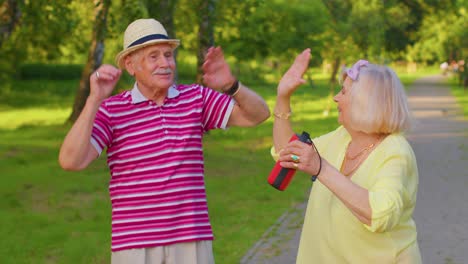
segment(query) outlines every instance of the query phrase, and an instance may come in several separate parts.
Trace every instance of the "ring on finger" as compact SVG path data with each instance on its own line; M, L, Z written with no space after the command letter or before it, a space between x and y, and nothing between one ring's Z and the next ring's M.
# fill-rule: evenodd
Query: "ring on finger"
M293 154L292 153L291 158L293 161L293 162L298 163L300 160L299 156Z
M293 163L294 168L297 169L299 165L297 163Z
M100 79L100 75L98 71L95 72L97 79Z

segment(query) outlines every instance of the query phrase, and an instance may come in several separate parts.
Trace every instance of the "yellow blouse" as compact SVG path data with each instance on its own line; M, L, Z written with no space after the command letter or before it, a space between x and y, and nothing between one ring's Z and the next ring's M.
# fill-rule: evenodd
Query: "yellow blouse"
M369 200L372 211L372 221L371 226L361 223L350 211L334 194L318 180L314 182L309 199L298 249L297 264L314 263L336 264L341 263L421 263L416 227L412 215L415 207L418 183L418 171L415 157L411 147L404 137L398 133L386 137L374 150L355 172L352 176L351 180L369 191ZM344 158L346 147L351 139L349 134L342 126L334 131L313 140L321 156L336 168L340 168Z

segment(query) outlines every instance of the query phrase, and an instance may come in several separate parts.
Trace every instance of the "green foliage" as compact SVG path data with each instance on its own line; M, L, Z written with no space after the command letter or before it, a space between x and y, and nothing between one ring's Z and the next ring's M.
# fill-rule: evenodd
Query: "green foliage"
M399 58L403 49L411 43L411 37L419 28L421 18L420 5L418 1L399 1L395 0L385 1L376 0L368 1L360 0L356 1L338 0L327 1L323 0L323 4L326 8L329 23L321 39L327 49L322 49L323 56L329 61L339 58L345 62L355 61L359 58L366 58L376 62L383 63L390 58Z
M60 52L58 57L46 60L51 63L85 64L88 56L88 51L91 43L91 39L94 17L94 6L93 1L70 1L68 7L71 13L71 18L66 18L71 25L71 29L62 36L65 41L55 44L54 48Z
M445 61L461 59L468 54L468 12L466 0L452 1L446 1L430 3L426 7L426 14L422 23L421 30L416 34L417 42L408 48L407 59L411 61L421 61L431 63L439 63Z
M452 94L456 97L457 101L463 112L463 116L468 119L468 87L463 87L463 83L460 83L459 76L450 76L449 81L450 85Z
M276 70L284 59L288 59L307 47L312 48L312 65L320 65L324 60L329 61L339 57L347 61L353 61L360 57L382 62L390 58L395 59L405 57L404 47L409 47L409 54L406 58L415 61L436 61L442 57L449 57L447 53L467 53L457 48L466 46L466 15L465 0L427 1L412 0L408 1L363 1L333 0L329 1L303 0L277 0L273 1L255 0L240 1L226 0L216 2L214 33L216 45L221 45L232 58L233 63L246 63L250 60L264 60ZM3 76L8 77L23 63L64 63L83 64L88 55L93 19L93 1L19 1L22 16L17 29L0 51L1 58L12 57L1 62L0 67ZM122 39L125 28L134 19L148 16L159 2L147 0L129 1L131 0L113 1L108 18L108 31L105 46L104 62L114 64L115 55L122 49ZM180 0L170 3L175 4L175 36L183 41L180 49L196 55L198 47L198 20L193 1ZM424 18L424 27L421 23Z
M68 2L64 0L60 1L36 0L38 1L26 1L22 7L23 15L21 25L19 29L20 35L18 44L18 48L24 48L28 54L28 58L32 61L45 61L57 59L61 54L58 48L61 44L67 42L67 37L80 18L74 16Z
M421 5L418 1L391 1L393 6L386 8L385 14L386 20L385 41L385 49L393 54L391 55L401 58L400 52L404 50L409 45L413 45L415 40L414 35L419 29L422 23L423 9ZM388 5L387 0L384 4Z
M215 32L217 41L239 60L243 60L251 58L266 58L280 60L287 58L308 47L317 48L320 46L316 41L315 36L321 34L324 28L325 20L323 14L323 7L316 1L245 1L242 5L235 8L229 8L229 1L222 3L227 5L218 7L225 12L218 13L217 24Z
M56 80L52 81L46 80L26 80L22 81L18 80L14 80L10 83L4 83L0 84L0 113L7 115L12 116L13 123L5 119L1 119L0 124L0 129L6 126L15 128L23 124L23 118L28 119L28 115L24 115L21 112L9 113L10 110L32 110L48 108L59 109L69 109L73 101L73 97L76 91L75 88L78 84L78 79L74 80Z
M19 69L17 78L24 80L44 79L53 80L61 80L80 79L83 68L83 65L63 64L37 64L27 64L21 65Z

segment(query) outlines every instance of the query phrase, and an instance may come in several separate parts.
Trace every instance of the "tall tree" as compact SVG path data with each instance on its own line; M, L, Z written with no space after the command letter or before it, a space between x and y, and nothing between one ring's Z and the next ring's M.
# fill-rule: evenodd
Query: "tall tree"
M11 43L7 46L7 42L12 34L19 23L22 13L19 4L20 1L11 0L7 0L0 4L0 57L2 58L0 62L0 80L5 80L9 79L13 71L15 45Z
M214 40L213 21L215 9L215 0L200 0L197 9L199 30L198 31L198 40L197 63L197 72L196 79L197 83L202 83L202 75L203 77L202 67L204 60L204 58L207 52L208 48L214 45Z
M13 0L5 0L0 6L0 48L4 42L8 39L18 24L21 16L21 11L19 7L19 1Z
M177 0L147 0L146 6L148 11L148 15L153 18L157 20L163 25L167 32L169 38L176 38L176 35L174 23L174 15L175 7L177 3ZM175 58L177 61L177 49L174 53ZM175 75L175 79L178 80L178 74L176 71Z
M88 59L86 64L84 67L78 89L76 94L72 112L68 120L70 122L74 122L78 117L84 107L86 100L89 95L90 89L89 76L102 64L102 60L104 53L104 41L105 37L108 11L110 4L110 0L94 0L95 8L94 10L95 14L95 20L92 33L92 39L88 54Z
M324 57L333 63L332 64L329 80L329 97L327 105L324 110L324 114L327 116L331 108L332 99L335 93L335 89L337 82L336 76L340 68L343 58L353 45L345 40L349 40L350 23L349 19L351 10L351 1L346 1L334 0L330 1L326 0L322 0L322 1L328 12L330 22L328 26L329 28L323 35L323 39L327 47L324 51ZM344 48L340 45L336 45L339 43L345 43L346 42L348 47Z
M449 60L457 60L467 56L468 50L468 27L467 23L468 19L468 13L466 7L466 0L445 0L440 2L436 1L427 3L424 7L425 9L422 25L416 35L416 40L414 45L408 47L407 56L407 60L412 61L419 61L431 63L438 63Z
M149 16L156 19L163 24L170 38L175 38L176 34L174 24L174 15L173 17L175 7L177 3L177 0L148 0L146 4Z
M7 79L12 77L19 66L25 62L48 62L60 57L61 50L57 47L66 41L68 37L66 33L70 31L70 12L67 6L69 1L63 0L52 1L44 0L27 1L21 0L4 0L0 2L0 48L0 79Z

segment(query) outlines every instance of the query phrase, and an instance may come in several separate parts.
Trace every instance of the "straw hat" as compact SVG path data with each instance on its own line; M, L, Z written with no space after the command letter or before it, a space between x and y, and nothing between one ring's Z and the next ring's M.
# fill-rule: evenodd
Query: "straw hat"
M138 19L131 23L126 29L124 34L123 49L120 53L118 53L115 60L119 68L124 68L124 60L126 56L135 51L141 48L151 45L161 43L167 43L173 46L174 49L177 48L180 43L179 39L169 39L167 33L165 29L161 23L154 19Z

